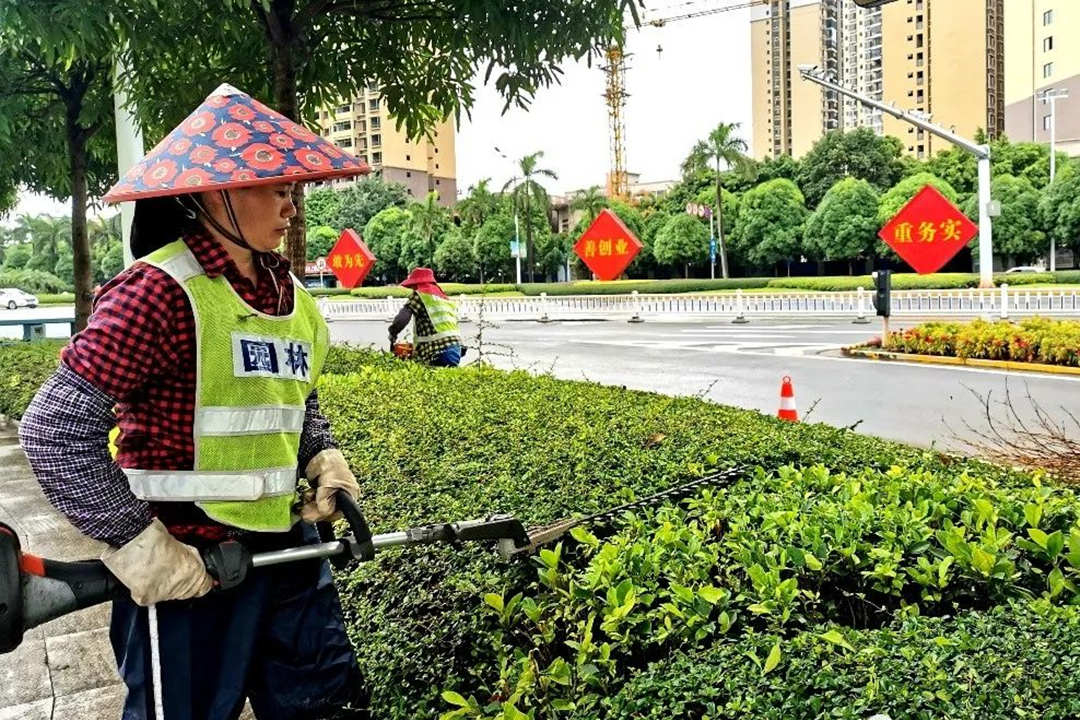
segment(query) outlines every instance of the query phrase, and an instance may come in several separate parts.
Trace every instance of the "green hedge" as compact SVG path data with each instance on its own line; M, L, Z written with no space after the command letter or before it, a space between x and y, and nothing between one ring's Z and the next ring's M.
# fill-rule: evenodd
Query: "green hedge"
M650 666L610 699L605 717L615 720L660 720L707 717L713 720L816 720L828 717L861 720L883 713L896 720L1012 720L1016 718L1067 720L1080 717L1080 612L1076 607L1059 610L1025 604L972 613L953 619L911 617L890 628L862 632L836 627L819 627L786 640L753 632L701 652L681 653ZM764 663L776 645L781 655L776 667L764 673ZM824 638L829 631L838 633L846 647ZM595 713L579 713L573 718L595 718Z
M874 279L869 275L857 276L774 278L769 281L768 287L826 291L852 291L861 286L867 289L874 288ZM895 290L975 288L979 286L979 275L965 273L921 275L910 273L892 275L892 285ZM1043 273L1015 274L998 274L993 277L996 284L1007 283L1011 285L1046 284L1070 281L1058 279L1061 274ZM1080 282L1079 278L1073 282Z
M66 340L42 340L32 342L14 341L0 343L0 414L15 418L20 418L40 386L57 369L59 351L66 344Z
M314 288L308 288L309 293L315 297L328 296L334 296L351 295L352 290L348 288L338 287L329 287L325 288L321 287L316 287Z
M75 300L74 293L41 293L37 294L40 305L73 304Z
M851 472L843 487L887 477L893 464L903 468L887 495L844 495L831 506L820 491L821 518L834 511L842 519L860 511L885 518L892 525L852 523L867 563L843 573L842 547L821 555L831 577L854 578L847 592L864 592L873 580L860 580L862 571L884 574L874 553L876 533L903 526L897 515L910 499L919 508L918 492L903 493L903 481L921 482L936 517L926 520L939 531L946 521L974 529L974 500L986 497L997 507L999 527L1022 527L1023 507L1040 493L1026 477L981 464L942 459L931 453L820 425L785 424L760 414L699 401L482 368L432 370L377 355L337 350L327 370L354 372L350 376L327 375L319 387L322 404L365 490L364 505L377 532L432 521L512 513L531 526L607 506L621 498L650 493L724 465L743 462L773 470L787 464L829 466L828 479ZM500 656L510 679L521 680L513 651L533 647L521 599L505 624L484 597L510 605L514 596L531 597L541 609L552 607L540 574L552 568L532 563L501 564L488 548L430 548L389 553L343 578L342 592L351 635L371 686L373 716L384 718L433 717L454 707L439 695L445 690L487 701L501 692ZM681 629L669 643L634 640L614 653L617 669L605 692L613 695L634 670L686 643ZM794 490L759 497L760 533L748 524L745 540L760 543L767 555L782 550L772 514L803 496ZM551 623L556 639L541 642L545 682L580 681L580 673L553 662L567 663L566 631L577 627L568 616ZM987 604L1046 589L1045 577L1025 568L1016 584L981 582L970 586L987 591ZM569 540L556 564L558 577L583 578L594 557ZM1073 506L1048 489L1043 522L1047 531L1058 532L1069 524ZM960 609L974 605L963 589L973 577L970 563L954 570L956 595L926 604L928 613L955 602ZM751 476L738 491L724 496L731 503L778 482L766 476ZM734 603L732 633L761 621L742 600ZM721 640L719 607L712 608L702 643ZM748 571L711 580L716 587L748 588ZM792 631L811 618L836 616L799 600L805 620L791 620ZM618 538L646 537L649 529L632 523L614 527ZM534 717L549 717L541 697L530 688L521 707L545 708ZM891 612L920 594L906 583L892 602ZM582 603L567 603L567 613L582 623L588 618ZM1013 563L1046 569L1027 549ZM902 566L919 570L918 551L911 547ZM612 643L596 615L596 644ZM637 549L624 556L608 550L614 562L635 563ZM672 569L702 567L679 560L664 564ZM823 519L804 525L810 538ZM663 592L674 592L668 580L658 576ZM789 559L781 581L794 571ZM920 468L932 475L923 483Z
M903 353L1039 363L1080 367L1080 322L1033 317L1024 319L1017 324L1006 321L991 322L976 320L969 323L933 322L923 324L892 334L884 346L886 350Z
M600 295L627 294L635 290L641 293L679 293L745 289L773 288L824 291L852 291L860 286L869 289L875 285L871 275L781 278L675 279L665 280L622 280L610 282L582 281L567 283L503 284L475 285L448 283L442 285L448 295L520 292L534 297L545 291L550 296L571 295ZM912 273L893 274L893 289L953 289L978 287L979 275L970 273L933 274L923 276ZM998 274L994 277L996 285L1006 282L1013 286L1033 284L1080 284L1080 271L1051 273ZM390 286L357 288L351 291L352 295L365 298L406 297L409 291L396 285Z

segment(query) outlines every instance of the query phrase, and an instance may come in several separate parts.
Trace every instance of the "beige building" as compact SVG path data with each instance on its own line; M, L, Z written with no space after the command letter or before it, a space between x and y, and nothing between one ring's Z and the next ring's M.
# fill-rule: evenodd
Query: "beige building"
M438 192L441 204L448 206L454 204L457 195L456 178L455 133L453 119L441 122L433 130L431 138L414 142L408 141L403 130L399 131L390 117L376 85L369 83L364 93L349 101L319 110L318 119L323 136L341 148L366 161L385 180L403 184L415 200L423 200L430 191ZM352 180L334 180L333 186L348 185Z
M1040 98L1044 91L1067 91L1069 97L1056 102L1055 120L1057 148L1072 155L1080 155L1080 107L1075 103L1080 103L1080 44L1076 39L1080 30L1080 3L1076 0L1005 0L1006 71L1005 76L1005 132L1011 140L1049 142L1050 136L1051 107Z
M773 0L754 9L751 22L753 65L754 153L759 157L787 153L799 158L826 132L864 126L900 138L908 152L925 158L946 145L890 116L884 117L852 100L840 99L798 76L799 65L817 66L848 87L875 99L928 113L934 121L970 138L982 127L994 138L1004 130L1004 0L895 0L875 10L857 8L852 0Z

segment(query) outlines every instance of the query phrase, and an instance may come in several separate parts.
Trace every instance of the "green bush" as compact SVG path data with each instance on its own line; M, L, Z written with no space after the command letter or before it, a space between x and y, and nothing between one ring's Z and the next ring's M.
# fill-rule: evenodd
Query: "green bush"
M24 269L13 270L6 269L0 272L0 287L14 287L30 293L66 293L72 290L72 284L48 272L40 270Z
M1080 284L1080 270L1074 270L1072 271L1057 271L1054 275L1054 281L1059 284Z
M474 367L440 370L386 360L384 356L340 350L331 356L328 371L354 371L349 376L327 375L320 383L321 402L364 489L364 507L376 532L423 523L511 512L530 527L605 507L622 498L646 494L698 476L715 466L743 463L775 469L787 464L824 464L837 473L887 472L892 465L941 473L936 486L945 486L968 470L982 488L1001 483L1031 494L1031 481L990 466L937 458L932 453L820 425L786 424L759 414L700 401ZM388 552L344 577L341 588L351 636L371 686L374 716L384 718L433 717L452 708L439 695L443 689L490 697L498 692L500 633L521 632L504 629L483 596L536 595L537 571L529 563L501 564L488 547L434 548ZM567 545L560 574L577 573L589 559ZM620 665L622 673L640 666L652 648ZM1063 524L1068 516L1056 509L1046 517ZM1038 585L1037 579L1025 574L1025 584ZM1015 501L1007 516L1015 520Z
M1080 367L1080 322L1067 320L1058 321L1034 317L1022 320L1019 324L1001 321L991 322L977 320L967 323L932 322L916 326L891 335L884 348L895 352L1023 362L1033 362Z
M469 295L476 295L513 292L518 290L518 286L511 284L487 284L439 283L446 294L451 297L462 294ZM367 287L356 288L351 291L352 295L364 298L383 299L387 297L402 298L408 297L411 291L398 285Z
M43 340L30 342L0 342L0 414L15 418L20 418L40 386L57 369L59 351L67 342L59 340Z
M525 294L534 296L544 292L551 296L572 295L597 295L628 294L635 290L642 294L663 293L680 293L706 291L761 288L767 286L768 278L723 278L717 279L628 280L610 282L586 281L551 284L525 284L519 287Z
M606 702L603 716L612 720L666 720L670 718L709 718L713 720L817 720L821 718L865 719L883 713L896 720L1002 720L1020 718L1067 720L1080 716L1080 609L1073 607L1051 611L1038 603L995 608L987 612L974 612L954 619L910 617L886 629L861 631L823 625L788 639L750 632L699 652L681 653L653 664ZM780 660L773 668L765 665L774 648L779 648ZM597 713L579 712L572 718L596 718Z
M75 297L73 293L68 292L66 293L38 293L37 295L40 305L59 304L74 304Z
M349 295L353 292L350 288L336 287L316 287L307 289L312 296L318 297L325 296L338 296Z
M603 698L633 675L644 659L723 642L745 630L791 634L825 622L872 629L911 615L947 616L1038 596L1057 603L1080 603L1080 528L1077 524L1077 496L1069 490L1044 488L1036 479L1025 487L1001 487L970 475L900 468L835 475L820 466L800 471L783 467L775 477L758 471L722 491L706 490L684 504L624 517L604 540L583 529L574 533L578 546L565 561L563 545L540 552L537 585L520 594L486 597L500 626L493 639L498 659L479 695L503 686L516 688L518 710L537 709L543 715L565 703L600 711ZM548 682L555 673L562 681Z

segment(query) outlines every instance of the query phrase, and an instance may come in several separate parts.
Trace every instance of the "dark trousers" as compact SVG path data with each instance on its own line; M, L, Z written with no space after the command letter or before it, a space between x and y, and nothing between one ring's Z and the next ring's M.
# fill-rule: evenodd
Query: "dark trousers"
M434 367L459 367L462 356L462 349L460 345L455 344L442 351L432 360L431 365Z
M127 600L114 601L110 634L119 670L129 690L122 720L235 720L241 712L248 697L258 720L312 720L324 718L359 718L367 715L338 710L363 694L354 654L345 631L339 599L326 561L310 561L252 570L242 586L194 600L161 603L157 605L164 719L155 718L148 611ZM290 533L292 545L317 541L314 529L301 523Z

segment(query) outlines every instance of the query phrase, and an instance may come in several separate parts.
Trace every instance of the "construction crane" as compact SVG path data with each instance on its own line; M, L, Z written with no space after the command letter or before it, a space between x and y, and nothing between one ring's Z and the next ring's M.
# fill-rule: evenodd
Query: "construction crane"
M601 69L606 73L606 86L604 95L608 109L610 137L610 169L607 184L608 197L627 199L629 187L626 165L625 134L625 106L628 95L626 88L627 61L629 56L620 45L611 45L606 52L606 63ZM768 4L772 0L748 0L740 3L709 8L701 8L665 17L644 20L643 24L655 27L663 27L669 23Z

